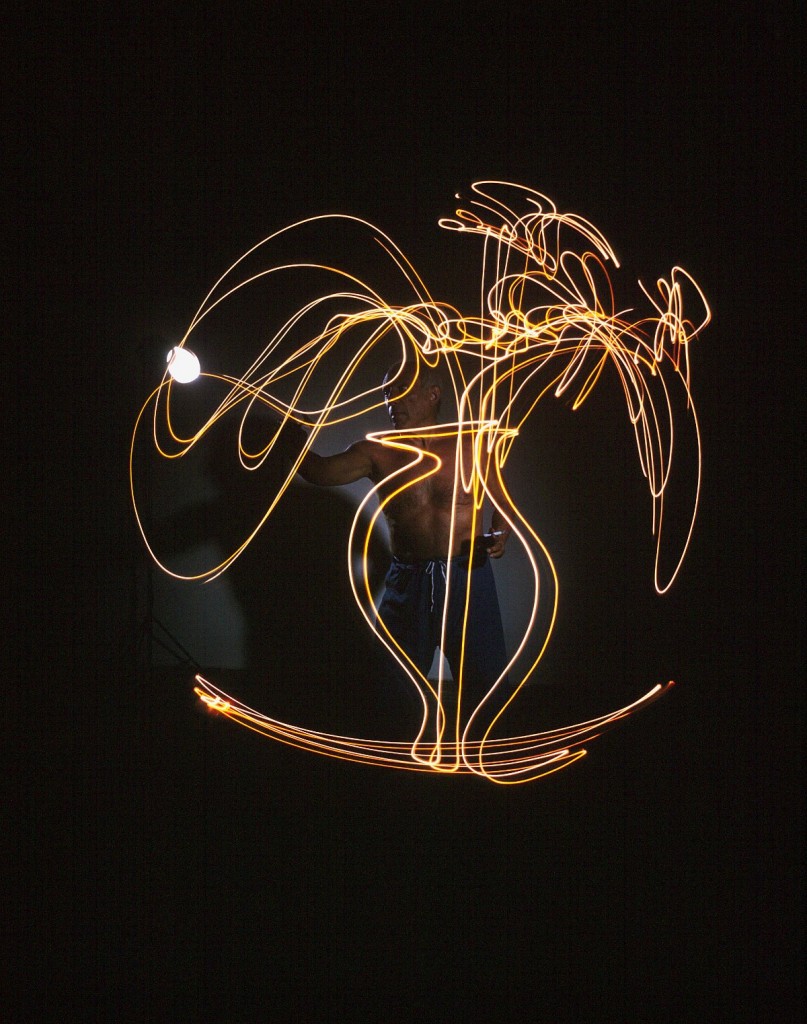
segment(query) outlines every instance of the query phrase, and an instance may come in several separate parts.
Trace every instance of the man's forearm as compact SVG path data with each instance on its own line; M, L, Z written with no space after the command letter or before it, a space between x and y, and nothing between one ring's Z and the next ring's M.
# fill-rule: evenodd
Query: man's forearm
M506 539L509 535L511 531L511 527L503 515L498 509L494 509L491 518L491 530L497 534L499 534Z

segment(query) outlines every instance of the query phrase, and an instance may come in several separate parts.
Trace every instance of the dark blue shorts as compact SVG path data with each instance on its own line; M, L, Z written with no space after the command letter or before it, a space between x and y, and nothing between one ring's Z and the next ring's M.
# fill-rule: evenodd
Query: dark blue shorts
M410 563L394 558L386 578L386 588L378 610L378 617L425 677L432 664L436 648L441 648L455 680L459 678L462 650L463 620L466 589L469 572L471 577L471 593L466 633L463 669L463 691L474 704L482 698L503 671L508 661L493 570L487 556L480 565L470 568L468 555L460 555L448 560L439 559ZM441 644L442 617L446 598L446 580L449 564L451 569L451 588L446 626L445 642Z

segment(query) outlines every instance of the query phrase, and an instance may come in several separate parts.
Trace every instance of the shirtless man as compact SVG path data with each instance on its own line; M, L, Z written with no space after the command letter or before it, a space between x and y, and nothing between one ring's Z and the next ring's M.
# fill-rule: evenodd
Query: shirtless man
M458 487L455 500L454 485L457 432L437 426L442 390L439 374L424 365L413 382L411 369L397 365L389 368L384 381L384 397L391 422L405 444L422 449L427 459L409 468L387 485L382 482L413 461L413 453L366 439L355 442L345 452L323 457L309 451L298 471L310 483L321 486L342 485L366 478L381 486L379 492L390 533L392 560L378 612L379 620L425 678L430 669L436 648L441 647L456 681L462 668L463 686L475 706L503 671L507 660L495 583L488 557L500 558L511 529L497 508L492 511L490 532L483 538L473 536L473 498ZM463 621L468 574L471 578L470 599L463 658ZM445 634L441 639L448 570L451 576ZM425 479L414 482L431 467L437 467ZM452 505L455 512L453 542L451 536ZM471 438L462 439L470 456Z

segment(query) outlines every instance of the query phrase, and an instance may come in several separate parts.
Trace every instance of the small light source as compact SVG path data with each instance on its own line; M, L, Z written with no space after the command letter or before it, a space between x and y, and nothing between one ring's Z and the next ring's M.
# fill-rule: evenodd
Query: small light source
M188 383L194 380L199 376L201 369L198 357L188 349L176 346L167 355L168 373L179 383Z

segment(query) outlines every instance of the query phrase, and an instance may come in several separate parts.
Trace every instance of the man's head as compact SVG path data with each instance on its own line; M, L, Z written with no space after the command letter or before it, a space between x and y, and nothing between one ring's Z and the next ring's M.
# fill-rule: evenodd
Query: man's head
M388 414L395 428L409 430L432 425L438 421L442 392L442 380L438 369L422 363L417 364L408 362L394 364L388 369L384 379L383 390Z

